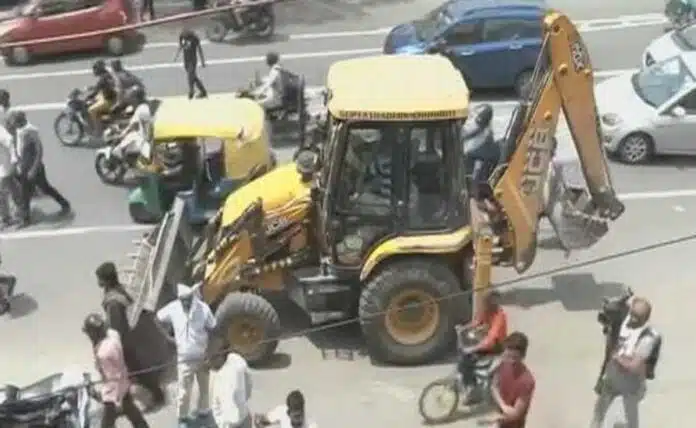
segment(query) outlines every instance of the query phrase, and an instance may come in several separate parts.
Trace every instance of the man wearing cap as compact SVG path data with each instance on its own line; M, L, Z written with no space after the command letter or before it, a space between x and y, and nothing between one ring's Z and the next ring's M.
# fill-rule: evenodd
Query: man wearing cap
M186 427L192 419L189 409L194 377L198 385L198 400L196 414L193 419L208 420L212 418L209 400L209 373L206 361L206 354L209 338L216 326L216 320L208 305L199 298L197 291L201 284L199 283L193 289L183 284L177 284L177 298L162 308L157 313L157 320L170 325L173 329L178 358L177 371L178 402L177 413L180 426Z

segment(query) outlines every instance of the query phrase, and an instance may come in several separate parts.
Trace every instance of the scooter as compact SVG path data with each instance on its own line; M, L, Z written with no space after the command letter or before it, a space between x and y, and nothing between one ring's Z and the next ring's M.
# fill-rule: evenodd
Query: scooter
M265 3L260 5L233 9L214 16L209 22L205 29L206 38L213 42L219 42L223 41L230 31L242 34L247 34L259 39L268 39L273 36L275 29L275 18L272 3ZM222 7L230 5L229 1L217 1L213 7Z
M121 156L116 156L113 152L114 148L119 144L121 140L120 136L121 130L117 125L113 125L105 130L103 136L106 146L101 148L96 151L95 160L95 170L101 181L106 184L113 185L123 184L126 173L135 167L142 153L147 147L140 150L133 149L132 145L126 148Z
M467 384L462 378L457 369L451 375L435 380L424 387L419 398L419 412L427 424L438 424L450 421L462 402L472 402L475 398L477 402L485 404L491 402L491 382L500 362L499 358L492 356L478 359L473 366L474 384ZM478 328L474 329L465 329L457 328L457 335L458 347L459 351L480 342L482 330Z

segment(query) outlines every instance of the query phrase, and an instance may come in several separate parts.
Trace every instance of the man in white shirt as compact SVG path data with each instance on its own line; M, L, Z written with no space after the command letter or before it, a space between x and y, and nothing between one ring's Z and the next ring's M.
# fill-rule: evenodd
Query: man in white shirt
M277 108L282 106L283 94L284 91L282 75L282 69L279 63L279 55L273 51L266 54L266 63L269 67L269 73L263 80L262 84L253 91L253 95L262 106L267 110Z
M210 366L212 370L211 379L211 390L210 394L212 402L213 417L218 428L252 428L252 420L248 402L251 396L252 388L251 374L247 363L243 357L234 352L225 353L224 340L218 340L222 346L214 347L214 352L210 359Z
M317 428L317 425L306 416L305 407L305 402L303 394L298 390L293 390L288 394L285 405L280 405L264 415L256 415L255 420L257 426L262 427L273 425L282 428Z
M111 152L114 156L122 157L124 150L131 146L136 147L138 151L142 151L146 144L150 141L152 134L152 116L150 108L146 98L145 92L142 87L137 87L133 89L132 99L135 109L129 123L119 136L120 142ZM143 153L144 157L149 157L149 153Z
M193 419L205 419L210 417L211 413L209 401L209 371L205 360L208 341L216 326L216 320L208 305L197 296L197 291L183 284L178 284L177 289L178 298L157 311L157 319L172 326L177 350L178 361L177 368L178 406L177 414L180 426L186 427L192 419L189 410L194 377L198 385L198 398L197 413Z
M4 125L0 125L0 228L7 228L12 222L10 199L16 199L17 193L17 188L14 175L17 161L17 154L12 136Z

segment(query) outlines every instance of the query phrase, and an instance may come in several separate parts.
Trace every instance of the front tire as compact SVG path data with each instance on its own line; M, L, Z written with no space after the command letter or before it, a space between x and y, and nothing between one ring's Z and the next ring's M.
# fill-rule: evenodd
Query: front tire
M121 183L127 170L126 166L122 160L112 157L108 159L105 153L97 153L95 160L95 171L103 183L112 185Z
M460 394L456 379L439 379L429 383L422 391L418 403L420 415L427 424L439 424L447 422L452 419L458 407L460 400ZM436 402L437 408L437 413L433 412L428 404L431 400ZM446 394L446 401L443 400L442 394Z
M7 65L20 66L29 64L32 58L31 54L27 48L22 46L17 46L10 48L8 54L5 56Z
M258 13L253 23L248 26L248 31L258 39L269 39L274 35L275 27L275 17L273 12L267 8L263 7Z
M227 35L229 30L227 26L222 19L211 19L211 20L205 29L205 34L207 39L212 42L218 43L223 41Z
M455 338L454 325L463 318L457 313L462 311L461 298L454 298L461 292L460 281L448 267L438 261L423 258L411 259L389 264L368 282L361 295L359 306L359 314L364 337L371 356L383 362L405 365L424 364L442 357L453 343ZM413 315L418 319L412 320L407 319Z
M651 158L654 152L653 140L647 134L641 133L634 133L625 137L620 143L617 152L618 159L624 163L634 165L647 163Z
M258 295L244 292L232 292L227 294L222 302L218 307L215 314L217 323L224 335L229 346L245 358L250 365L260 365L268 362L275 352L278 345L278 339L281 329L278 313L268 300Z
M108 54L112 56L121 56L125 53L126 47L126 40L123 35L113 34L108 36L105 42L105 49Z
M135 223L140 224L156 224L160 219L155 215L148 211L144 203L136 202L138 203L130 203L128 208L130 217Z
M56 118L54 122L54 131L59 141L66 146L74 146L78 144L83 140L85 132L84 127L75 117L62 111ZM64 130L68 128L68 132Z

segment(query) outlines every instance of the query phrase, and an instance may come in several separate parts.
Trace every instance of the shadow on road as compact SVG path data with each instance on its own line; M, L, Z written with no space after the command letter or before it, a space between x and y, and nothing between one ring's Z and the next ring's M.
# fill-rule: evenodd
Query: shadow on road
M14 295L11 300L11 305L10 309L8 313L11 318L16 319L22 318L29 315L38 309L38 304L36 300L32 297L25 293L20 293Z
M502 293L501 302L504 305L514 306L527 309L548 304L556 301L560 302L567 311L588 311L600 309L602 298L619 295L625 288L625 284L615 283L597 283L592 274L584 273L558 275L551 277L551 288L531 287L515 288Z

